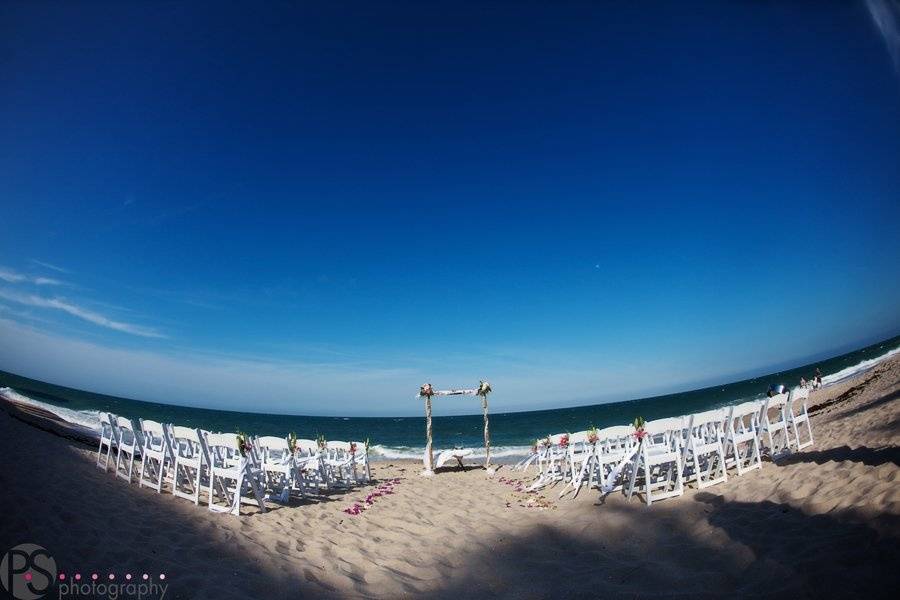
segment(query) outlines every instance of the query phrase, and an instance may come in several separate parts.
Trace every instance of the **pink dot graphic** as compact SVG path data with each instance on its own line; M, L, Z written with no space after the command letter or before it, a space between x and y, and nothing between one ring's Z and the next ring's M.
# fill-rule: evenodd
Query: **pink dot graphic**
M126 580L130 580L129 581L132 579L132 575L129 573L130 574L126 574Z
M112 573L110 573L108 577L110 581L115 579L115 575Z
M59 576L59 580L63 581L66 579L66 575L64 573L60 573Z
M25 573L24 577L26 581L31 581L32 579L32 575L30 572L26 572L28 573Z
M97 580L99 576L98 575L97 573L93 573L91 577L93 581L94 580Z
M147 580L149 577L149 575L145 573L146 574L143 574L142 578L144 579L142 580Z
M75 579L76 581L80 581L81 579L81 575L80 573L76 573L75 575Z
M166 579L166 575L163 573L161 573L159 577L161 581Z

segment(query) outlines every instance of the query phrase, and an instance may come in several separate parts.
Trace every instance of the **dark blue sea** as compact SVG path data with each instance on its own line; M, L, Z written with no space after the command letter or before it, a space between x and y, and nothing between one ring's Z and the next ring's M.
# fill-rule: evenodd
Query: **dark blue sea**
M93 429L98 428L98 411L107 411L133 418L142 418L217 431L242 431L254 434L286 436L291 431L301 438L315 439L320 433L330 440L371 440L373 459L421 458L424 446L424 417L326 417L238 412L184 407L109 396L59 386L0 371L0 394L38 405L55 413L66 420ZM535 439L556 433L580 431L588 428L630 423L639 414L647 420L696 412L762 396L770 384L781 383L793 386L803 377L811 380L817 367L822 371L824 384L829 385L867 370L886 356L900 352L900 336L861 349L813 363L740 381L675 394L610 403L537 411L490 414L493 457L510 459L524 455ZM482 415L434 417L435 448L469 447L478 451L482 445Z

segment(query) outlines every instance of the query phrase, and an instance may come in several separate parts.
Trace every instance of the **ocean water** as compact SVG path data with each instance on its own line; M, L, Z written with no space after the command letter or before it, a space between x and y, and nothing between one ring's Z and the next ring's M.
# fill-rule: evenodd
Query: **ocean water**
M0 394L50 410L65 420L93 430L98 428L100 411L223 432L239 430L254 434L284 436L293 431L301 438L315 439L319 433L331 440L371 440L371 459L421 458L424 450L424 417L325 417L269 414L202 409L146 402L97 394L58 386L0 371ZM880 360L900 352L900 336L855 351L802 366L741 381L679 393L620 402L536 411L490 414L492 457L511 460L526 455L534 440L555 433L581 431L592 425L599 427L630 423L638 414L648 420L697 412L763 396L771 383L795 386L802 376L811 379L817 367L822 371L824 385L830 385L872 368ZM434 449L459 447L475 449L475 456L483 455L483 416L475 415L434 417Z

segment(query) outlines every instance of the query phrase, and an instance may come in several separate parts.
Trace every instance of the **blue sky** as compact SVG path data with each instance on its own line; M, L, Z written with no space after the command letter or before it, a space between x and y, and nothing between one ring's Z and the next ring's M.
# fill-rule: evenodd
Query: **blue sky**
M827 3L491 3L351 3L328 6L150 3L3 3L0 19L0 369L93 391L179 404L310 414L419 414L414 391L426 380L442 388L492 380L496 411L624 399L685 389L858 346L900 333L900 9L894 1Z

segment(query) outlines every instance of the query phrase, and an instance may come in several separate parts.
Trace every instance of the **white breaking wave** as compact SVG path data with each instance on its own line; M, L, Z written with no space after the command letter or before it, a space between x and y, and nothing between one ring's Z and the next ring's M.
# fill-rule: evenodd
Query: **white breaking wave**
M81 411L68 409L39 401L19 393L13 389L8 387L0 388L0 395L10 401L28 405L45 410L54 414L64 421L68 423L80 426L96 433L99 438L100 426L99 411Z
M823 387L835 384L869 370L880 362L897 354L900 353L900 346L886 353L875 358L863 361L854 366L848 367L833 374L822 376L822 382Z
M420 460L424 457L425 447L395 446L372 445L369 450L369 457L373 460L396 460L405 459ZM522 458L531 455L531 446L491 446L491 458ZM485 448L481 447L463 448L463 450L471 450L472 454L468 458L472 459L485 457ZM434 450L435 457L442 451L454 447L442 447L435 445Z

